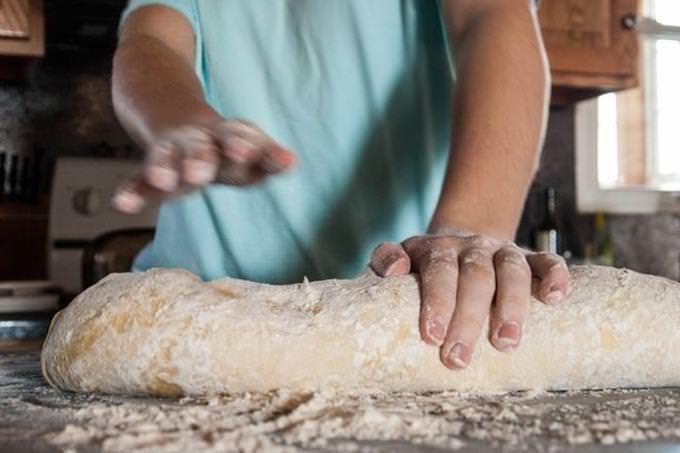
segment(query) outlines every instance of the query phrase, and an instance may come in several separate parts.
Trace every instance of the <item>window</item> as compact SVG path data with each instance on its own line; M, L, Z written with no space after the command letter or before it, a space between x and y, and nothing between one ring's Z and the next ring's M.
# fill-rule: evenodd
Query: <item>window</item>
M676 195L680 190L680 0L645 0L644 17L637 22L643 40L641 48L641 86L637 89L615 94L606 94L596 99L582 103L577 108L576 126L577 194L579 209L583 211L604 210L610 212L655 212L661 210L680 210Z

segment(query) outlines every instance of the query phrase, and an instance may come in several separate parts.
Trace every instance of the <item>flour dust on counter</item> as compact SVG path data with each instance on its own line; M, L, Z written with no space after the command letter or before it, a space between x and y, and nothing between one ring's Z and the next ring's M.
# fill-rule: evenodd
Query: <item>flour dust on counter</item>
M478 396L454 392L383 392L370 395L332 392L291 392L243 393L205 398L132 398L123 396L62 392L47 385L41 377L38 353L0 354L0 449L3 453L48 452L98 453L261 452L321 452L402 453L454 451L466 453L559 452L660 453L680 449L680 389L670 388L559 392L516 392L504 395Z
M73 421L61 430L45 435L48 442L65 450L78 451L98 448L105 452L184 452L188 451L217 452L227 451L254 452L342 451L347 452L433 452L454 450L464 452L561 451L564 447L579 446L633 445L677 441L680 437L680 427L676 422L680 414L680 392L676 390L612 390L537 394L522 392L500 396L473 397L452 392L374 394L370 396L328 392L304 393L272 392L265 394L246 394L200 399L185 398L177 402L150 404L133 400L121 403L115 401L95 402L70 411Z

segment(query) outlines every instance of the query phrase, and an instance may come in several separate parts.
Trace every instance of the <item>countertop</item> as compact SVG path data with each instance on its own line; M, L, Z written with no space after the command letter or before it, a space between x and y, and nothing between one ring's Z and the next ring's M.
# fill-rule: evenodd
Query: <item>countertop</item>
M383 395L370 398L277 394L214 398L207 400L187 399L171 400L63 393L49 387L41 377L38 352L0 353L0 451L5 453L66 451L81 452L118 451L308 451L434 452L454 449L461 452L567 451L600 452L680 452L680 388L523 394L488 397L471 397L449 393Z

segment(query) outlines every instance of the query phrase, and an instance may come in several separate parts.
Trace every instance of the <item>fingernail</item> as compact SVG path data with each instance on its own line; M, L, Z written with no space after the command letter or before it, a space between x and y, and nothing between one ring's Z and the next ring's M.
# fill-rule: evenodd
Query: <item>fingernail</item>
M448 360L450 364L457 368L466 368L470 361L471 357L470 351L465 344L459 342L454 345L449 352L448 356Z
M176 188L178 180L178 176L176 172L172 170L159 166L153 166L148 169L147 176L148 183L153 186L165 191L171 191Z
M214 164L200 160L192 159L184 162L187 182L191 184L198 185L204 184L212 181L215 176L216 171L216 167Z
M388 276L393 275L397 266L400 256L393 254L388 254L382 261L381 265L383 272L384 276Z
M425 328L427 337L434 341L435 346L439 346L443 343L445 335L445 330L444 326L438 318L434 317L429 317L426 322Z
M563 299L564 295L562 291L561 290L557 290L551 289L551 291L545 296L544 301L548 304L557 304Z
M497 333L497 337L496 341L498 349L505 351L513 349L518 343L520 339L520 335L521 331L519 325L514 322L505 322L499 329Z
M382 267L383 274L386 278L390 273L391 269L392 271L392 267L397 260L397 257L393 255L388 255L384 258L383 258L381 263L380 264L381 269Z
M144 204L144 200L138 195L132 192L124 191L125 192L120 192L114 196L113 201L114 204L117 209L126 213L135 213L141 210Z

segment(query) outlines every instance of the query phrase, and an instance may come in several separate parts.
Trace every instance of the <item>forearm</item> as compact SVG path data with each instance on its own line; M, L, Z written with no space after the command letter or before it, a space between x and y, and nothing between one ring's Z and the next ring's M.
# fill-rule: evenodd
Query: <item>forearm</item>
M527 190L536 169L545 130L549 84L547 65L535 17L529 7L523 8L517 6L517 2L508 2L506 7L495 7L479 14L465 26L452 33L458 77L454 98L451 154L440 199L431 224L432 231L450 228L460 228L487 234L504 239L512 239L518 224Z
M147 36L135 36L121 42L114 57L113 76L113 100L116 114L124 128L140 146L146 146L163 132L178 127L188 118L205 118L206 122L218 116L205 102L201 85L190 62L155 37Z

